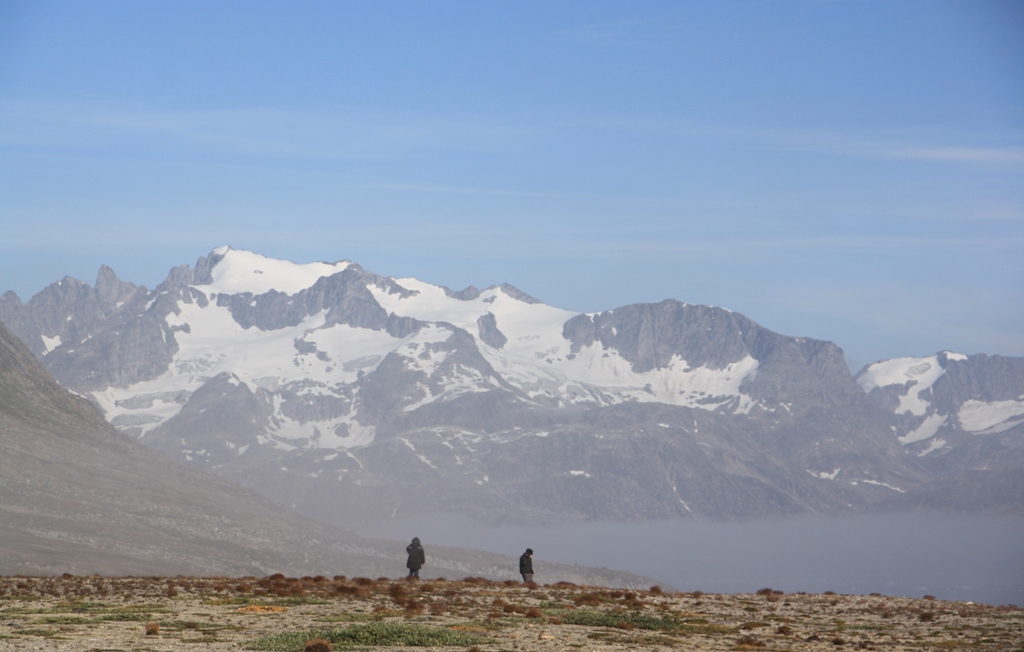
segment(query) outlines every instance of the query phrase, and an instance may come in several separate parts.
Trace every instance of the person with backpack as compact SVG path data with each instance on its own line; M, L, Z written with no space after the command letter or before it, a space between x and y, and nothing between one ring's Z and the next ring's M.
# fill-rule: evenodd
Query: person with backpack
M414 537L406 549L408 556L406 567L409 569L408 577L412 577L419 578L419 570L425 563L425 552L418 538Z
M519 567L524 583L533 583L533 574L532 560L533 550L528 547L519 560Z

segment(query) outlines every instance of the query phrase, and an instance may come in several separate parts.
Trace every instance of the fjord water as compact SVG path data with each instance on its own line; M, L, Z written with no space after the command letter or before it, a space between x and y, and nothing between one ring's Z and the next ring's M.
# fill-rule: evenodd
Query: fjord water
M731 593L750 592L767 587L788 592L804 591L920 597L928 595L951 600L967 600L991 604L1024 604L1024 516L971 516L927 513L788 518L726 523L692 519L630 523L582 522L546 527L483 526L461 516L430 514L368 526L359 533L401 540L419 536L429 551L430 544L474 548L517 556L528 547L534 548L537 580L543 584L543 561L600 566L649 576L677 590Z

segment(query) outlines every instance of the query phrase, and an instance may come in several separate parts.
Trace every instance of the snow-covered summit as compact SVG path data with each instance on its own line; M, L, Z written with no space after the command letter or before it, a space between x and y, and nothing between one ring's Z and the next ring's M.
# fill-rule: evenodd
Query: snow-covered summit
M770 334L756 342L752 334L765 331L742 316L723 309L672 301L584 315L544 304L507 284L457 292L413 278L382 278L348 261L299 264L222 246L200 260L194 273L181 268L171 272L177 281L122 308L120 318L139 323L139 327L94 332L86 338L65 329L40 333L40 351L49 359L75 361L84 349L138 336L155 356L150 363L123 368L106 380L89 371L85 386L116 426L145 437L183 414L191 396L225 373L251 391L264 393L269 401L265 440L283 448L352 448L372 442L388 409L410 414L432 404L435 408L466 396L499 393L527 405L555 407L658 403L731 414L747 414L753 409L776 410L778 398L762 399L750 393L763 361L777 345L806 350L808 342ZM368 382L387 382L405 388L385 407L372 407L366 396ZM318 409L299 408L314 402Z
M348 261L341 261L333 263L318 262L306 264L297 264L287 261L269 258L255 253L233 249L229 246L223 246L213 250L210 258L218 260L211 269L212 283L196 286L207 293L223 293L232 294L248 292L257 295L273 290L288 294L294 294L311 286L319 279L343 271L352 264Z
M947 351L925 357L905 357L880 361L866 366L856 378L861 388L893 414L893 426L901 443L912 448L919 456L934 456L950 451L957 439L967 435L997 434L1008 431L1024 423L1024 367L1019 360L981 355L970 356Z
M901 467L901 450L877 410L849 373L841 350L832 343L775 334L734 311L670 300L582 314L548 305L507 284L456 291L418 279L380 276L350 261L299 264L220 246L191 267L180 266L153 292L118 280L112 271L102 273L95 289L84 283L63 284L28 301L0 303L0 319L22 325L20 334L65 385L92 398L117 428L170 455L266 489L277 500L303 503L310 510L356 508L362 495L370 511L430 485L458 506L532 504L558 511L559 496L579 496L570 508L594 518L618 515L661 517L690 513L735 515L810 509L816 504L848 505L913 485L916 471ZM909 361L876 376L875 384L915 371Z

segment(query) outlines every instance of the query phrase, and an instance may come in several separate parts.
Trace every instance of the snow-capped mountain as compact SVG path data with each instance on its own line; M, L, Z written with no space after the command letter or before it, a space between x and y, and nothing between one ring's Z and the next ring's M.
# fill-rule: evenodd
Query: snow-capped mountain
M918 501L935 506L955 506L972 509L995 504L1011 507L1024 503L1024 359L980 354L969 356L946 351L924 358L907 357L876 362L865 367L857 376L858 384L890 415L891 427L902 445L942 479L917 492L929 494ZM949 486L968 486L970 491L950 495Z
M0 297L0 318L18 334L62 384L95 400L112 424L153 447L244 483L302 512L336 523L423 511L456 511L484 518L629 518L707 515L726 517L864 508L920 486L932 473L900 444L915 430L893 432L889 415L872 400L895 372L880 370L857 386L836 344L775 334L734 312L670 300L584 315L548 306L507 285L457 291L416 280L381 277L347 261L301 265L222 247L189 266L176 267L155 291L123 282L102 267L95 288L69 277L46 288L24 305L12 292ZM924 392L903 400L916 416Z
M1013 430L1024 423L1024 359L982 355L969 356L946 351L926 358L907 357L882 361L868 365L856 376L860 386L894 414L899 441L904 445L913 447L922 458L942 449L949 450L949 443L944 437L993 435Z
M0 569L0 574L56 575L61 573L121 575L130 574L264 575L281 572L291 575L338 574L372 577L404 575L405 543L364 538L309 520L221 478L185 466L147 448L114 429L90 403L59 387L19 339L0 323ZM516 557L430 545L429 575L515 577ZM637 588L650 587L655 580L621 572L575 565L546 563L545 574L555 581Z

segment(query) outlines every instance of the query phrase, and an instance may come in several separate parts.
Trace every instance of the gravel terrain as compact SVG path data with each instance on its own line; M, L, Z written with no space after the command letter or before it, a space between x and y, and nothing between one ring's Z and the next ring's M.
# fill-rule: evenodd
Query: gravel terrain
M264 578L112 577L67 575L59 577L0 577L0 650L125 651L303 650L313 638L326 641L319 649L442 649L482 651L629 650L884 650L888 651L957 650L1024 651L1024 610L1017 607L883 596L786 594L766 588L756 594L734 595L668 592L656 587L638 592L567 584L530 585L473 578L424 580L269 576Z

